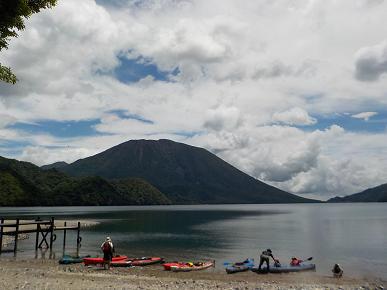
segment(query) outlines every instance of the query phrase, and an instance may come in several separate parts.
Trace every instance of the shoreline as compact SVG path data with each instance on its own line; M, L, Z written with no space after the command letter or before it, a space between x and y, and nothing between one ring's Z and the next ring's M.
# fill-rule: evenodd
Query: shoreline
M249 271L230 275L225 273L211 270L177 273L163 270L160 264L144 267L122 268L113 268L109 270L93 267L86 267L81 264L67 265L59 265L57 260L33 259L6 259L0 259L0 289L7 289L13 288L42 289L130 289L259 289L368 289L383 289L387 288L387 282L380 279L370 278L359 278L345 277L338 279L331 277L317 274L313 272L281 274L271 274L259 275Z

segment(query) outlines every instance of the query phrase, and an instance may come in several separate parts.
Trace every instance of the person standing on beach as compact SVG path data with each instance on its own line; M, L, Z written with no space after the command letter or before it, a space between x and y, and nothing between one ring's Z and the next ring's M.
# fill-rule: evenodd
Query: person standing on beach
M102 242L101 248L103 252L104 255L103 260L104 268L106 269L110 269L110 263L111 263L114 251L114 247L112 241L110 237L106 237L106 238L103 244Z
M260 256L260 261L259 265L258 270L261 271L261 268L264 262L266 263L267 267L267 272L269 271L269 267L270 257L276 262L278 262L279 261L275 259L272 253L271 249L266 249L268 250L263 251Z

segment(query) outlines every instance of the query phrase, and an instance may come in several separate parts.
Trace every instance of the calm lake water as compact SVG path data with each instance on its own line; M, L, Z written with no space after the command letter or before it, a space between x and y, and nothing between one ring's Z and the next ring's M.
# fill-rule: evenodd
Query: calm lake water
M70 207L0 208L0 216L28 218L55 216L57 218L97 220L101 222L98 226L81 230L82 242L81 254L101 254L99 248L106 235L111 236L116 247L117 253L133 256L161 256L169 260L217 259L217 269L221 270L224 261L241 260L251 256L257 260L262 249L271 248L282 263L287 263L292 255L304 258L312 256L317 266L317 273L330 275L330 270L334 263L340 263L344 268L346 274L352 276L373 276L387 279L387 204L298 204L296 205L207 205L185 206ZM19 244L20 256L34 256L33 248L35 238L31 238ZM54 244L54 250L57 257L61 257L62 245L62 237L58 234L57 240ZM74 235L68 234L68 252L73 252L76 244Z

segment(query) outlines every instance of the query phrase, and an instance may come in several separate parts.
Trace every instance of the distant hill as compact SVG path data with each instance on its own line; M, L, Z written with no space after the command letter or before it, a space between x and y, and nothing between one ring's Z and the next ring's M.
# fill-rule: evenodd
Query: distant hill
M69 164L63 161L59 161L61 162L57 162L50 164L41 166L40 168L45 170L52 169L58 169L60 168L68 165Z
M343 197L336 197L328 200L328 202L334 203L335 202L387 202L387 184L382 184L382 185L372 188L366 190L359 193L354 194Z
M145 179L160 190L174 203L257 203L279 203L316 202L286 192L264 183L244 173L205 149L163 139L161 140L134 140L123 143L96 155L80 160L58 169L73 176L98 176L108 179L120 179L130 177L137 177Z
M39 206L80 205L131 205L154 204L169 204L170 200L158 190L144 180L131 178L123 180L115 180L109 181L105 180L100 177L86 177L78 178L70 177L65 174L54 169L44 170L30 163L0 157L0 206Z

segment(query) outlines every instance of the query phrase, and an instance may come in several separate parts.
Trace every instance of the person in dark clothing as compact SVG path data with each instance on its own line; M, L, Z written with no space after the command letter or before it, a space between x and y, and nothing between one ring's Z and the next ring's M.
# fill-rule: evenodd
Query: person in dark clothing
M341 278L343 274L343 270L339 264L335 264L332 270L333 274L334 277L337 278Z
M105 269L110 269L110 263L111 263L114 251L114 247L112 241L110 237L106 237L105 241L106 242L102 243L101 248L103 252L104 256L103 260Z
M269 271L270 267L269 265L270 261L270 257L275 261L273 262L278 262L278 260L274 258L273 254L272 253L271 249L266 249L268 250L263 251L261 255L260 256L260 261L259 265L258 270L261 271L261 268L264 262L265 262L267 266L266 271Z

